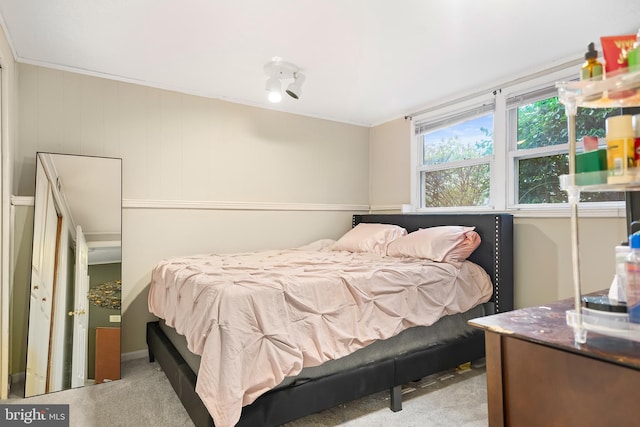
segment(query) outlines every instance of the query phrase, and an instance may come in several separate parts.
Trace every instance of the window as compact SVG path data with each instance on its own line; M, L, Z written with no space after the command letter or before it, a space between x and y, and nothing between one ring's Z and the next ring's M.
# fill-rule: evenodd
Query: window
M564 105L559 102L555 82L576 76L576 69L575 65L527 80L523 79L511 85L493 92L492 96L470 96L457 105L454 101L415 118L415 203L419 210L448 210L455 209L542 211L547 210L569 214L564 205L568 199L566 192L560 189L559 176L568 173L568 130ZM579 108L576 120L577 151L582 151L582 136L600 136L601 145L605 146L605 118L620 113L620 109L597 109ZM619 215L623 208L624 192L581 192L581 200L587 209L609 210Z
M420 163L419 167L420 179L421 207L489 206L490 202L491 163L493 154L493 103L472 110L442 118L438 121L426 122L415 127L419 142Z
M561 191L558 176L568 173L568 130L565 109L556 96L555 88L551 87L521 96L511 98L506 101L507 108L508 136L510 151L510 157L514 163L514 178L516 185L512 205L526 205L556 203L567 203L568 199L567 192ZM579 108L576 118L576 135L578 151L582 150L581 140L583 136L605 137L605 120L609 115L618 113L619 109L595 109ZM595 193L581 192L581 201L585 202L619 201L624 199L624 193Z

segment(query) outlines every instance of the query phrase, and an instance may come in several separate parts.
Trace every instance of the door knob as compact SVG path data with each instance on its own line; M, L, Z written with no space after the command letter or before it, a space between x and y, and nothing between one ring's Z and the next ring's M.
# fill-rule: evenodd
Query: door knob
M68 312L69 317L70 316L79 315L83 315L85 314L85 310L81 309L82 310L77 310Z

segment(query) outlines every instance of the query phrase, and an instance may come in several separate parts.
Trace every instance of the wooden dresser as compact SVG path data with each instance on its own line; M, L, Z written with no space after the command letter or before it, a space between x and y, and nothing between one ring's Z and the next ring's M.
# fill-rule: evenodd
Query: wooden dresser
M541 427L634 426L640 425L640 342L609 337L589 332L586 343L581 345L574 342L573 328L566 326L565 311L573 307L573 298L542 306L527 308L471 320L470 324L485 331L489 426Z

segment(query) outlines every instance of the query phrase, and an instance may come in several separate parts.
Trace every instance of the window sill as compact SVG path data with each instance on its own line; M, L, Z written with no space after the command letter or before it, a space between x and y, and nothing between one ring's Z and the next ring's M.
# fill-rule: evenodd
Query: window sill
M509 208L505 211L511 213L516 217L540 217L569 218L571 215L571 210L569 204L537 205L536 206L518 205ZM585 202L578 205L578 213L579 217L625 218L626 218L626 207L624 202L615 202L598 204Z
M502 212L511 213L514 217L531 218L569 218L571 215L571 210L569 204L563 203L564 204L528 205L516 205L503 210L494 209L490 207L467 207L445 208L426 208L416 209L415 213L489 213ZM624 202L589 203L585 202L578 205L578 217L622 218L626 218L626 207ZM405 208L404 212L410 212Z

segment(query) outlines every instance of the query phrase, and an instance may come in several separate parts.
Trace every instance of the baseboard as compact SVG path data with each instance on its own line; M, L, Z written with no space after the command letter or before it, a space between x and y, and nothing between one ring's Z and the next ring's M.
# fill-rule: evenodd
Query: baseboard
M138 351L130 352L121 354L121 362L124 362L139 359L144 358L148 356L148 350L140 350Z
M124 362L144 358L148 356L148 350L141 350L137 351L131 352L121 354L121 362ZM14 373L9 375L10 380L9 383L11 385L18 383L24 383L25 377L25 372Z

